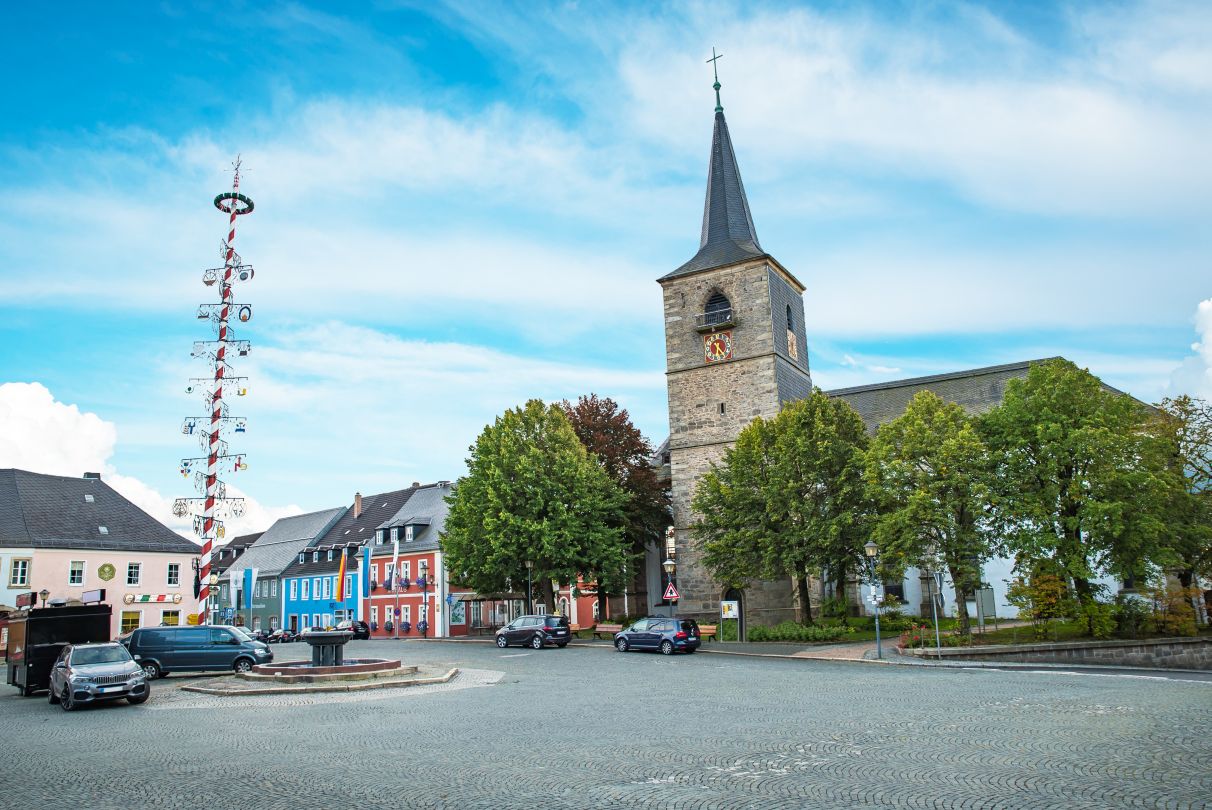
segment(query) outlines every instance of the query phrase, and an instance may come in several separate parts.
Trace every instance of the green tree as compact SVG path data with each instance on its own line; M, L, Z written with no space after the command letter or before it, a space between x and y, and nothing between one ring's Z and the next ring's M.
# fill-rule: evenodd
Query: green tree
M1174 490L1168 526L1168 541L1179 580L1184 588L1192 587L1196 577L1212 577L1212 405L1203 400L1183 395L1178 397L1164 399L1159 406L1158 428L1175 449L1174 471L1178 479Z
M630 420L629 414L610 398L600 398L595 394L579 397L575 404L564 401L562 407L579 439L589 452L596 457L609 477L619 486L625 497L622 513L622 527L631 561L641 559L646 548L659 542L671 520L669 497L665 488L658 479L651 461L652 447ZM608 616L608 593L628 586L621 570L598 575L597 584L599 603L603 618Z
M486 593L516 587L527 580L526 560L533 561L533 577L540 597L551 611L555 608L552 581L574 581L576 577L623 570L627 563L627 547L622 528L623 493L581 443L560 406L533 399L520 408L508 410L482 432L470 449L467 474L456 483L441 543L449 568L461 583Z
M913 398L903 415L879 428L867 454L866 475L870 497L878 513L872 536L880 548L883 569L902 576L906 566L947 570L954 584L960 633L970 632L966 599L980 584L981 565L997 551L996 537L985 517L988 494L989 454L971 419L955 403L946 403L932 391L922 391Z
M1095 596L1092 578L1104 571L1126 578L1141 575L1161 554L1165 511L1173 484L1171 448L1155 431L1149 430L1150 410L1130 397L1105 389L1095 376L1060 358L1033 366L1025 379L1008 381L1002 404L984 416L979 424L995 463L993 515L1021 571L1039 561L1051 558L1075 587L1079 598L1086 603Z
M869 515L863 480L863 462L868 440L862 420L846 401L831 399L817 388L808 398L790 404L771 420L757 419L743 430L720 464L700 480L692 506L701 517L692 530L703 552L703 563L724 583L737 586L751 579L772 579L785 575L795 582L800 593L801 621L811 621L808 578L819 571L834 586L835 594L843 596L847 576L861 561Z

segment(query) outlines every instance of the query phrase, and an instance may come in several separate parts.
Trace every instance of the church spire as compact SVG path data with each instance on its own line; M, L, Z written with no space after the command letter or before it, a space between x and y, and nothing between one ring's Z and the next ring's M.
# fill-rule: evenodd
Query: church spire
M758 240L719 96L718 71L714 86L717 100L701 236L700 248L694 257L661 280L766 256ZM713 66L718 58L713 51Z

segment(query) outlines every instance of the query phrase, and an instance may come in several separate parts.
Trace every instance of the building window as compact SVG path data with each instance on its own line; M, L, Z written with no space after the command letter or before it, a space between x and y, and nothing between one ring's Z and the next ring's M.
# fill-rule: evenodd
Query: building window
M305 562L305 553L301 551L299 555L298 562L301 564Z
M313 598L317 599L321 598L321 581L318 577L312 579L312 590Z
M270 582L270 594L271 598L275 598L278 594L277 581L276 579L268 581Z
M161 625L172 626L178 626L180 623L180 610L163 610L161 616Z
M410 561L401 561L401 578L406 581L410 579Z
M120 633L124 634L132 631L140 626L140 621L141 615L139 611L122 611L120 622Z
M103 535L108 535L108 529L106 526L102 525L98 527L99 529L99 533Z
M403 605L401 608L401 621L411 623L411 606L407 605Z
M594 620L596 621L600 619L600 603L598 600L594 600L592 607L592 615Z
M30 559L13 559L10 564L10 587L27 587L29 582Z
M560 615L565 616L569 616L569 603L567 598L562 597L559 601L559 611Z
M332 578L326 577L323 580L323 599L331 599L331 594Z
M167 569L167 586L180 586L180 563L169 563Z
M371 605L370 614L370 620L373 625L378 625L378 606Z
M904 603L906 602L904 594L904 583L902 579L894 582L887 582L883 583L885 598L889 596L895 597L899 602Z
M535 605L536 609L536 614L542 616L546 615L546 604L541 602Z
M128 564L126 582L127 586L136 586L140 585L141 579L141 563L132 562Z
M310 599L309 592L309 588L310 580L304 578L301 582L301 599L305 601Z
M84 577L85 561L70 561L68 584L72 586L81 586L84 582Z
M791 306L787 305L787 320L786 324L787 346L788 355L794 360L798 360L798 344L796 337L794 326L794 321Z
M353 592L353 575L346 575L345 586L345 592L347 599Z
M332 561L333 559L333 549L329 548L327 552L327 561Z
M293 579L289 581L289 599L293 600L297 599L297 581Z
M314 551L313 553L312 562L318 562L319 560L319 551Z
M709 299L705 307L704 320L706 327L727 322L732 319L732 309L728 298L721 292L716 291Z

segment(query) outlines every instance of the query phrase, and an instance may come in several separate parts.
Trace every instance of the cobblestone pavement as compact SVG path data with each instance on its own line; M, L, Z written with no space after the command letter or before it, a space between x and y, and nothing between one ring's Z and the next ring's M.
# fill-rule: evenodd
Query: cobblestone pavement
M5 807L426 808L822 808L855 807L964 808L1206 808L1212 795L1212 684L1033 672L882 666L843 662L704 655L666 657L585 646L535 651L486 645L377 641L350 644L354 657L399 655L408 663L458 666L465 671L449 685L334 697L296 696L227 701L178 692L176 676L154 683L152 700L142 706L104 705L66 714L39 697L23 699L9 686L0 691L0 718L7 742L0 754ZM287 646L275 650L280 658L301 655Z

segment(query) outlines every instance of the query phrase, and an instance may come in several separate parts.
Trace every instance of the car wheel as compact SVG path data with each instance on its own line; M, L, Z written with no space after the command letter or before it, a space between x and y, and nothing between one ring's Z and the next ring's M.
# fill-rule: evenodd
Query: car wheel
M59 698L52 685L52 688L48 690L48 700L49 704L54 705L60 702Z
M620 638L615 641L616 649L620 652L627 652L629 647L627 640L624 638Z
M154 680L162 676L162 672L159 666L153 662L146 662L142 664L143 671L147 680Z
M238 673L246 673L251 671L253 667L253 662L246 658L238 658L233 665L233 670Z
M543 647L543 640L541 636L536 635L531 639L530 645L533 649L538 650Z
M150 696L150 685L145 690L143 694L139 696L131 695L126 698L131 705L138 705L147 701Z
M70 685L65 685L64 690L59 702L63 710L67 712L73 711L76 707L71 693Z
M660 648L660 652L664 655L672 655L674 651L674 647L671 641L666 640L661 643Z
M508 646L508 642L507 638L503 635L498 635L496 638L496 643L498 647L503 649Z

